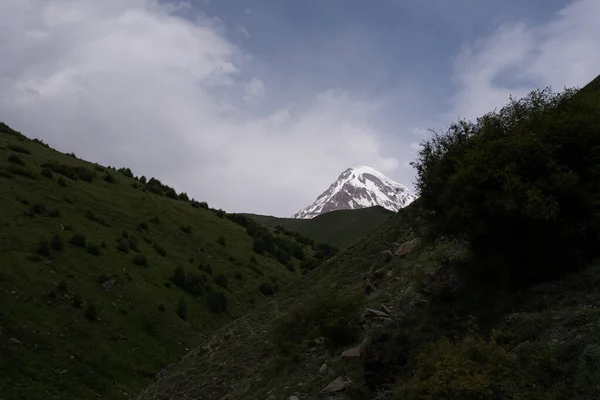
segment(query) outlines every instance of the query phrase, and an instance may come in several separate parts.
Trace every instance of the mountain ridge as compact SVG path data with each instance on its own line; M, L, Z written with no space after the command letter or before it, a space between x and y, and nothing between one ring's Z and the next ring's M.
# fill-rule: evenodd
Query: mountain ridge
M311 219L318 215L333 211L364 208L378 206L396 212L413 202L417 198L406 186L394 181L375 169L368 166L363 165L348 168L341 173L335 182L330 185L328 189L321 193L313 203L294 214L291 218L300 219Z

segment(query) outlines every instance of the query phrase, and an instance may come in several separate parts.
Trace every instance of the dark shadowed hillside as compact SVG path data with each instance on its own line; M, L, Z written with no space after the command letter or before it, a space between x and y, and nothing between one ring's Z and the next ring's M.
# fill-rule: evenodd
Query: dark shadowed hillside
M164 373L138 397L143 400L174 399L313 399L327 398L352 399L595 399L600 397L600 271L598 243L600 236L600 170L600 93L596 81L579 92L567 90L557 95L547 90L537 91L473 122L462 121L423 144L416 165L420 198L338 255L293 284L285 294L226 326Z

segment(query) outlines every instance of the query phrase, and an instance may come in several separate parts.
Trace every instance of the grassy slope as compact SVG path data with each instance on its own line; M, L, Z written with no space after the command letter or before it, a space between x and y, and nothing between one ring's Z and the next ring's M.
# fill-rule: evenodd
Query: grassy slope
M259 223L273 227L279 225L290 231L294 231L313 239L317 242L330 244L342 249L346 248L354 244L362 237L390 218L393 212L378 206L354 210L341 210L329 212L307 220L302 219L282 218L252 214L245 214Z
M189 202L175 200L134 189L135 180L111 170L118 183L107 183L100 172L93 183L67 180L66 188L57 184L59 174L50 179L41 175L41 164L49 160L73 166L86 166L94 170L94 165L63 154L21 137L0 133L0 384L1 399L44 398L122 398L147 384L162 367L176 360L189 349L202 342L203 337L226 322L243 314L264 298L258 289L259 284L266 282L281 288L300 277L299 271L291 272L271 257L259 256L252 251L252 240L244 228L205 209L191 207ZM207 276L209 287L225 292L228 302L228 312L213 313L208 308L206 294L196 298L174 285L165 286L176 266L181 264L188 272L203 273L198 268L201 263L211 265L214 273ZM133 264L134 251L124 254L115 249L124 229L138 238L140 250L148 259L148 267ZM74 233L84 234L89 242L106 244L98 257L68 243ZM50 240L57 232L64 240L64 251L51 250L50 257L35 254L40 239ZM7 160L12 155L18 155L35 177L31 178L7 172L15 165ZM88 303L95 303L99 320L92 322L83 316ZM178 317L175 310L181 297L187 304L187 322ZM223 289L213 282L216 274L226 274L229 288ZM96 280L103 275L115 280L109 292ZM35 203L44 203L46 213L26 215ZM106 226L86 218L85 210L90 210L110 226ZM167 255L162 257L151 246L156 242L166 249ZM72 305L74 295L80 295L85 303L78 309ZM23 146L30 154L17 153L6 147L13 145ZM249 269L251 256L257 260L259 268ZM191 235L180 229L183 224L193 226ZM135 231L141 222L147 223L148 230ZM60 216L48 217L49 210L58 210ZM57 288L61 280L66 283L66 292ZM218 243L219 236L227 238L224 246ZM73 231L63 230L60 226L72 225ZM160 217L158 225L149 221L156 216Z
M445 336L453 338L457 314L452 304L438 303L433 287L446 283L442 267L444 261L460 253L460 248L450 242L435 247L418 248L404 257L381 257L386 251L398 249L399 242L412 240L415 205L411 205L349 249L291 286L283 297L262 306L222 328L201 347L192 351L178 364L170 368L164 379L147 387L139 400L213 399L230 398L282 399L294 395L304 399L320 399L319 392L338 376L349 378L352 382L344 391L348 399L381 399L396 400L410 398L407 394L415 387L413 360L406 369L405 358L414 359L425 342L436 342ZM478 331L484 338L495 338L489 346L492 356L501 349L516 361L510 370L517 375L507 377L509 381L523 378L535 381L522 398L509 395L505 398L546 399L596 399L600 392L594 383L600 376L596 351L600 333L600 261L563 281L539 285L526 292L502 299L504 311L483 318ZM304 331L306 305L311 303L332 311L322 322L336 318L355 326L359 334L343 346L329 346L318 339L319 335ZM440 352L424 362L443 368L469 368L469 363L460 364L461 350ZM457 375L467 387L480 385L478 379L494 381L479 370L464 373L459 369ZM382 311L381 304L391 310L390 321L359 317L367 307ZM337 300L351 295L358 296L359 300L336 314ZM361 358L340 358L343 350L362 344ZM368 276L379 288L369 296L362 294L363 280ZM281 329L283 319L291 328L291 341L285 341L286 331ZM466 334L468 318L458 336ZM320 373L323 363L328 365L328 372ZM484 372L489 364L481 360ZM492 358L491 368L499 367Z

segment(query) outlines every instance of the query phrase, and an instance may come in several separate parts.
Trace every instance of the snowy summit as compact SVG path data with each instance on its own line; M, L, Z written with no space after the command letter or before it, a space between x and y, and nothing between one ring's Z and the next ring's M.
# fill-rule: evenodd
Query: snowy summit
M318 197L314 203L294 214L291 218L310 219L320 214L336 210L365 208L379 205L391 211L396 211L410 204L416 197L408 188L390 179L378 171L368 166L361 166L346 169L330 187Z

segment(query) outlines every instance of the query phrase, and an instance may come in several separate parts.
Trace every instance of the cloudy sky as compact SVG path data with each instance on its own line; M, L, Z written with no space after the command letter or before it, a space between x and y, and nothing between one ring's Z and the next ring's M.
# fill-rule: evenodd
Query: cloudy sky
M459 118L474 118L507 102L509 95L520 97L535 87L581 87L600 72L600 0L513 0L193 0L189 2L146 0L1 0L0 9L0 119L31 137L39 137L56 148L105 165L130 166L137 175L155 176L175 188L230 212L250 212L287 216L312 202L348 166L369 165L411 188L415 174L408 164L429 128L440 130Z

